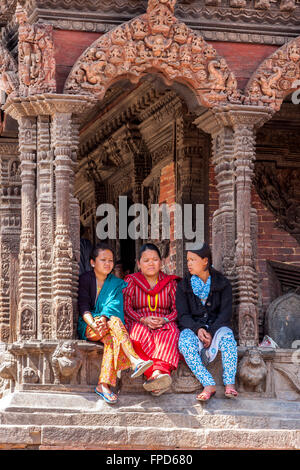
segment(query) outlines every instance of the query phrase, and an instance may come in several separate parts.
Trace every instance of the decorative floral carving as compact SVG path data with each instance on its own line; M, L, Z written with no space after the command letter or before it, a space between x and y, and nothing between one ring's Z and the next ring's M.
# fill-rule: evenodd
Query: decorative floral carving
M216 50L204 41L203 37L191 30L183 23L178 21L174 15L175 0L149 0L147 13L119 26L110 32L102 36L87 49L74 66L65 84L65 92L71 94L86 94L95 96L102 99L110 85L119 77L125 76L135 83L144 75L153 69L161 72L167 84L171 84L175 80L182 81L195 90L199 103L209 107L219 104L231 102L241 102L241 95L237 88L237 82L224 59L218 56Z

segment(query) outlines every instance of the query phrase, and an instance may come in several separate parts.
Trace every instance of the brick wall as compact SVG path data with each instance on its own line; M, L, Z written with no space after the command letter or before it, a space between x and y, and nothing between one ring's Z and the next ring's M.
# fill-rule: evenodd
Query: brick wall
M61 30L54 30L53 35L55 55L56 65L56 70L57 92L62 94L63 90L64 84L74 64L80 56L95 40L101 36L101 34L92 32L71 31Z
M267 271L267 260L289 263L300 266L300 247L296 240L286 231L278 229L274 226L275 220L274 216L263 204L255 190L253 188L252 195L252 205L257 210L258 224L257 266L259 277L260 305L259 305L261 313L264 315L268 306L273 299L272 292L272 287L270 277Z

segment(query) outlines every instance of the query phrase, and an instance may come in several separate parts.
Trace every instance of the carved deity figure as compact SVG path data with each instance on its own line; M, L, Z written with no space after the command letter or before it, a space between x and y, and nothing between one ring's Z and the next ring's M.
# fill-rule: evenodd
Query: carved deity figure
M187 26L183 23L179 23L174 26L174 40L179 43L182 44L186 43L187 40L189 35L189 30Z
M170 31L171 26L175 21L174 17L168 8L166 8L162 3L149 13L149 23L153 34L162 34L167 35Z
M176 2L178 0L149 0L148 5L148 10L152 10L156 8L161 5L167 6L173 13L175 8Z
M155 35L145 38L145 42L148 47L151 48L155 57L160 57L165 50L169 48L173 40L169 39L165 39L163 35L159 34Z
M19 92L24 95L40 92L56 92L55 71L55 65L54 50L52 38L52 25L29 24L26 13L18 3L16 11L16 18L19 25L19 40L18 45L19 73L21 86Z
M147 23L141 19L139 17L131 22L132 37L137 40L143 40L147 34Z
M17 95L18 90L19 86L19 82L17 74L17 66L14 60L8 51L0 44L0 89L4 91L7 95L11 95L13 96Z

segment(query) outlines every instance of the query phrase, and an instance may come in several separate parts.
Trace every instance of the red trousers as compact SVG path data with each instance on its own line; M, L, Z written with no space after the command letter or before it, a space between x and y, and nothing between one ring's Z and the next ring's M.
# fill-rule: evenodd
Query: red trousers
M159 360L160 359L151 358L144 352L139 342L131 340L135 351L140 358L144 360L149 360L149 359L153 360L153 365L144 372L144 374L148 380L152 375L152 374L155 370L159 370L164 373L171 374L171 371L175 369L172 365L166 362Z

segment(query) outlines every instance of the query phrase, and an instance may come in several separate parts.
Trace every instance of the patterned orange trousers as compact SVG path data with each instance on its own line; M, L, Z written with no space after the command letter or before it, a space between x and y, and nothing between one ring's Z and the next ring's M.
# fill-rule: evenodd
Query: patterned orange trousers
M114 387L117 381L117 372L120 370L125 370L131 367L131 363L124 351L123 346L130 355L139 360L139 357L134 350L128 333L123 323L118 317L112 316L106 325L109 327L109 332L99 340L104 343L104 348L100 374L98 384L102 383L106 383ZM95 339L95 335L93 335L90 328L87 328L86 335L87 339L94 341L99 339Z

